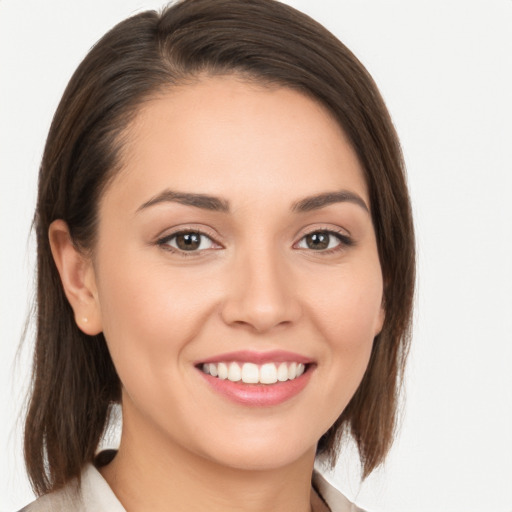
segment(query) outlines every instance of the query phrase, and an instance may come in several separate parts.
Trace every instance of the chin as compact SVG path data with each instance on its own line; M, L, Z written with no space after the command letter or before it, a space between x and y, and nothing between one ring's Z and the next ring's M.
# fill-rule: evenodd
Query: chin
M270 439L250 437L238 442L233 441L226 445L220 443L216 444L213 451L210 445L208 452L203 452L204 456L216 463L236 470L255 471L263 471L276 470L293 464L302 459L310 458L313 463L316 450L316 442L309 442L290 439L283 439L283 435L276 438Z

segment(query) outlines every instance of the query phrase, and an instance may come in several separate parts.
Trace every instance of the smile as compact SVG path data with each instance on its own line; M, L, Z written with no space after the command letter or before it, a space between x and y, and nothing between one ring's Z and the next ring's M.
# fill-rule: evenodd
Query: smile
M216 394L227 400L244 406L257 407L264 407L277 406L289 401L301 393L308 384L318 365L313 358L289 351L277 350L263 352L248 350L242 350L233 352L216 355L202 361L196 361L195 366L206 385Z
M249 362L240 363L236 362L220 362L216 363L205 363L201 366L201 370L206 374L222 380L228 380L232 382L242 382L246 384L265 384L270 385L279 382L284 382L296 379L302 375L306 369L305 364L296 362L270 362L260 365Z

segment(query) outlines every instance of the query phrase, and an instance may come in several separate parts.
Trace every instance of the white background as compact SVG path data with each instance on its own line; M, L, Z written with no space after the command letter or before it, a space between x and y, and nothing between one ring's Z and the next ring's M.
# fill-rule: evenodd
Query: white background
M349 450L329 479L372 512L512 512L512 15L512 0L393 0L297 0L288 2L322 22L351 48L373 74L390 109L404 147L416 222L419 256L419 280L414 340L407 377L407 399L401 431L386 465L361 485L358 481L354 455ZM32 499L23 469L18 418L29 367L30 341L14 360L32 292L34 249L29 233L35 197L38 166L51 117L70 75L93 43L116 22L137 11L161 6L161 2L137 0L0 0L0 328L0 511L16 510Z

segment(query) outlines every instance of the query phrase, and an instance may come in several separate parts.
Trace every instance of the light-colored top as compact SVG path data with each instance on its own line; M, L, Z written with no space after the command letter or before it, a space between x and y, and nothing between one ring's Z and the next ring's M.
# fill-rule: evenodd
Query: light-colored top
M93 465L89 463L83 471L81 481L81 490L77 487L76 482L72 482L60 490L41 497L18 512L126 512L106 481ZM318 473L314 471L313 478L312 508L314 512L365 512L353 504L342 494L332 486Z

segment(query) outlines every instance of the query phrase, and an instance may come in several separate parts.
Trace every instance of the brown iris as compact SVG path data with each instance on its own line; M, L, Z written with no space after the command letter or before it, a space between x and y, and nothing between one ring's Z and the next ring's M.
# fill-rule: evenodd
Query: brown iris
M201 235L198 233L182 233L175 236L176 246L180 249L186 251L196 250L200 247L201 241Z
M315 232L309 234L305 237L307 248L315 250L322 250L328 248L330 240L330 234L326 232Z

